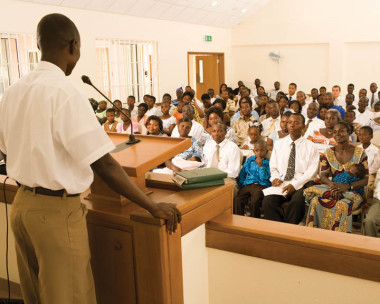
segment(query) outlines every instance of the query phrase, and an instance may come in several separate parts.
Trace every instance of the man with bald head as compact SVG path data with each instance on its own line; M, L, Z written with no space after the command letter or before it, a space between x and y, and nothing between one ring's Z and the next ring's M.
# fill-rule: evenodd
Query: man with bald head
M37 35L38 47L41 52L41 60L33 71L24 77L6 91L0 103L0 150L6 162L8 176L17 181L20 187L14 200L11 216L11 225L15 238L17 259L22 293L25 303L77 303L83 304L96 303L95 292L90 263L90 254L86 221L86 208L81 203L79 195L88 189L93 180L93 172L97 173L107 184L110 188L148 210L153 216L166 219L168 231L174 232L181 215L174 205L162 203L156 204L134 185L124 171L108 152L114 150L114 145L100 126L87 99L80 90L65 77L71 74L80 57L80 36L75 24L64 15L51 14L42 18L37 27Z

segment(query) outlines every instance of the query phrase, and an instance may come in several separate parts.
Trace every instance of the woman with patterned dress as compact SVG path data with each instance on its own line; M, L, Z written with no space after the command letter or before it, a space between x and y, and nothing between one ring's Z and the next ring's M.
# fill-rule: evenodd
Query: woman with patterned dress
M351 127L347 122L341 121L334 126L334 138L338 146L327 149L321 157L321 179L322 185L318 185L310 187L304 190L304 194L309 207L307 218L306 225L310 227L316 227L336 231L347 232L351 232L352 222L352 212L360 207L363 201L362 193L363 189L368 183L368 167L367 156L364 149L350 144L349 139L351 132ZM343 182L340 177L344 176L351 166L357 164L361 164L366 171L366 176L359 180L348 184ZM328 178L332 175L332 181Z

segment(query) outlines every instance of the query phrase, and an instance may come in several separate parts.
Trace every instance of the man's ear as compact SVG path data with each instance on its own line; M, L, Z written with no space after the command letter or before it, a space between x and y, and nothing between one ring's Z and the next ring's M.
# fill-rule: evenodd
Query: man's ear
M72 56L75 52L75 51L78 47L78 42L74 39L70 41L69 46L69 51Z

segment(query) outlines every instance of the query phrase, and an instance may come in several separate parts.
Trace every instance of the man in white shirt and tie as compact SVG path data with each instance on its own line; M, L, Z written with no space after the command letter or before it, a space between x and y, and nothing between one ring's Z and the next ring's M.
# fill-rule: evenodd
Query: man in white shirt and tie
M370 91L369 102L371 110L373 108L375 103L378 99L378 90L377 92L378 87L376 83L371 83L370 86Z
M281 129L280 126L280 122L281 118L280 116L279 105L276 101L272 100L269 100L267 104L268 113L270 114L270 117L262 121L263 130L261 135L264 136L268 136L275 131L279 131Z
M297 85L294 83L290 83L289 85L288 92L287 98L288 96L289 103L294 100L296 100L296 98L297 94L296 96Z
M307 118L306 125L304 131L304 136L306 139L309 135L313 135L315 131L319 131L320 128L325 128L325 126L324 121L316 117L319 112L319 104L316 102L311 102L307 107Z
M311 186L318 173L319 165L319 156L318 151L314 144L301 135L305 126L305 120L301 113L293 113L289 118L287 128L290 135L277 141L272 153L270 161L271 182L273 187L282 187L282 195L269 195L265 196L263 201L264 219L297 224L302 220L305 212L305 200L303 194L304 188ZM283 210L282 205L288 201L288 206Z
M354 122L362 125L366 125L369 123L370 119L372 119L374 115L374 113L367 109L369 100L368 99L367 97L360 97L358 105L358 109L354 110L355 112L355 116L356 118Z
M227 131L227 127L225 123L220 121L213 125L212 130L212 140L207 141L203 149L204 159L207 168L213 167L222 170L228 174L228 181L233 183L235 185L234 192L234 197L237 193L236 179L239 173L241 166L241 154L240 150L236 144L229 140L225 138Z

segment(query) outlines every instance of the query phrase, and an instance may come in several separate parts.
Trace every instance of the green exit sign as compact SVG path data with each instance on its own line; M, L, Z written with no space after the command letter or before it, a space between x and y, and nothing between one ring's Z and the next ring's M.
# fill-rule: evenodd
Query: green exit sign
M205 35L204 40L207 42L212 42L212 36L210 35Z

